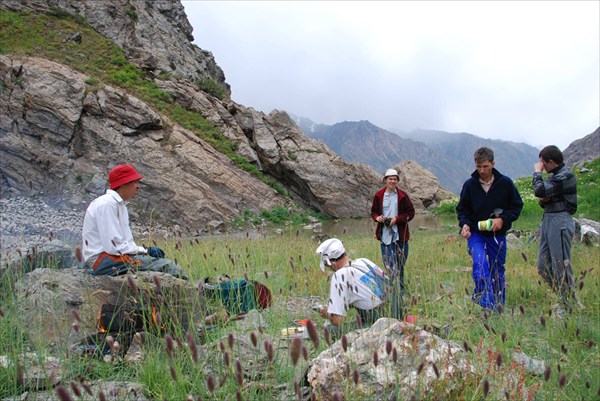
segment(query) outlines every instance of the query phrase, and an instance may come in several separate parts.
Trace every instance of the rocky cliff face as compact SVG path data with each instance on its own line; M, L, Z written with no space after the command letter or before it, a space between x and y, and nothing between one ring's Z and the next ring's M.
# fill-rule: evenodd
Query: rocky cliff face
M563 152L565 165L570 166L580 165L585 162L593 160L600 156L600 126L592 133L582 138L571 143Z
M37 12L64 12L83 16L96 31L126 50L129 61L156 76L162 73L168 73L176 78L194 82L209 78L221 86L229 98L231 90L226 82L224 73L216 63L212 54L193 45L192 27L187 19L183 5L178 1L166 0L0 0L0 8L13 11L26 10Z
M0 180L3 196L16 195L57 196L82 209L95 197L103 192L108 171L116 164L132 162L144 177L142 190L131 207L143 218L178 224L192 232L205 232L207 223L213 220L229 221L247 211L257 212L283 205L287 207L294 201L319 212L339 218L368 216L372 195L381 184L380 175L365 165L348 163L329 150L325 144L308 138L285 113L276 110L267 115L231 101L224 75L209 53L191 45L191 28L179 3L163 0L150 2L138 0L0 0L0 9L55 13L60 12L76 13L85 17L95 30L126 49L129 59L145 69L153 83L184 109L199 114L215 126L235 147L235 151L286 190L288 195L283 195L240 167L205 141L125 89L111 86L65 65L43 58L10 54L0 55ZM226 89L226 96L216 97L200 89L197 81L208 77Z
M144 177L144 188L136 204L155 219L171 221L201 231L207 221L218 219L227 221L246 210L258 211L288 204L290 200L256 178L237 167L229 159L191 132L159 115L141 100L109 85L90 92L86 86L87 76L62 65L43 59L0 56L0 76L4 84L4 95L0 101L0 167L3 188L19 194L59 193L83 193L83 183L94 197L103 190L102 184L110 168L119 163L132 162ZM191 110L200 112L239 145L240 152L282 183L298 201L329 215L339 217L365 216L367 212L367 204L379 179L372 170L363 166L348 164L332 153L321 143L310 140L283 113L273 112L268 116L234 103L226 105L219 100L182 83L162 82L163 87Z

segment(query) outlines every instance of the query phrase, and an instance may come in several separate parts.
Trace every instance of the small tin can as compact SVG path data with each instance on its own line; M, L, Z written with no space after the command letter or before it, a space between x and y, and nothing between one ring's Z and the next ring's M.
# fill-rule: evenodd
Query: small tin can
M478 222L478 229L481 231L490 231L492 227L493 223L492 219L486 219L488 220L483 220Z
M288 327L290 328L285 328L281 330L281 335L284 336L288 337L293 336L297 336L302 335L304 331L304 327Z

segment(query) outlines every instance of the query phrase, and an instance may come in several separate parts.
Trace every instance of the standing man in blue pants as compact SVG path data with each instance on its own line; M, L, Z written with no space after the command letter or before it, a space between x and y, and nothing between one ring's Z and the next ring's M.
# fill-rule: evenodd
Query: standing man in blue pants
M472 274L475 286L472 299L485 309L496 311L498 305L504 306L506 294L505 285L506 233L511 227L512 223L518 219L523 206L521 197L512 180L495 169L494 154L492 150L486 147L475 150L474 157L476 169L468 180L463 184L459 202L456 209L462 237L466 238L468 242L468 248L473 260L473 267Z

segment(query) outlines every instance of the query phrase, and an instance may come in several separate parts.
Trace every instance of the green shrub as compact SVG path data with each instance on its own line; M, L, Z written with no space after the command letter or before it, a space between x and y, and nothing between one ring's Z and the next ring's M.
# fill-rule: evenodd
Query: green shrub
M210 78L205 78L198 83L199 89L200 89L216 97L222 101L225 97L225 89L213 80Z

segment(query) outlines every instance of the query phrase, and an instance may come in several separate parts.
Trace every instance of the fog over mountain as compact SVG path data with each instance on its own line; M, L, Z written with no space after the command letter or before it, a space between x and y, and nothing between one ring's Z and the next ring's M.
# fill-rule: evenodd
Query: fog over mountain
M400 132L396 134L374 125L368 121L349 122L345 121L332 125L318 124L309 119L290 114L303 131L312 138L323 140L330 149L348 161L366 164L381 172L394 165L407 160L414 160L435 174L443 187L457 194L460 192L463 183L474 170L473 153L478 147L487 146L494 150L497 170L513 179L531 175L533 165L538 159L539 149L527 144L482 138L468 133L453 133L431 130L416 130L406 133Z

